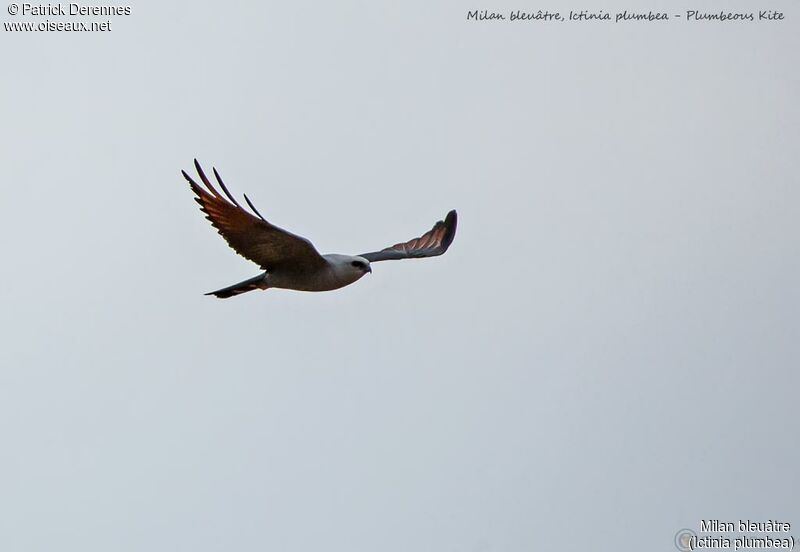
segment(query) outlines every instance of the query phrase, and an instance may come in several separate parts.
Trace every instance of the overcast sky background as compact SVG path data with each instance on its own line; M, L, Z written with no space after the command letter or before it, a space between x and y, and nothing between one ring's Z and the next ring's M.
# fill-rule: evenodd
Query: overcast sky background
M800 14L794 2L724 2L725 9L784 9L787 21L768 24L498 24L466 22L466 9L580 9L602 5L432 2L138 2L105 33L0 33L0 159L0 248L3 257L0 287L0 550L11 552L329 551L334 552L515 552L533 550L673 550L673 534L704 519L780 519L800 526L799 314ZM449 253L436 259L376 264L374 274L336 293L312 294L270 290L220 302L202 294L257 274L257 267L236 256L204 220L180 174L194 159L217 167L234 193L246 193L269 220L311 239L322 252L361 253L417 236L454 207L460 212L459 232ZM718 2L653 2L602 2L603 9L721 9Z

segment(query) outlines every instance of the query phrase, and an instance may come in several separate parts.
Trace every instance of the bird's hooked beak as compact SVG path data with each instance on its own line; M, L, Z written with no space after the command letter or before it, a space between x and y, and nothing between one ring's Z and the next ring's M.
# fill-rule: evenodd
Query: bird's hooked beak
M371 265L367 265L366 268L366 272L367 272L371 274L372 272Z

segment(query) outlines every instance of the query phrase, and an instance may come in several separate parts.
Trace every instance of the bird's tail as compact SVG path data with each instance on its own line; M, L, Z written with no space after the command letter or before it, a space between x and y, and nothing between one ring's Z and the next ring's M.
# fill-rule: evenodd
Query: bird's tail
M219 298L228 298L257 289L268 289L265 280L265 274L260 274L260 275L227 287L211 292L204 294L207 295L213 295Z

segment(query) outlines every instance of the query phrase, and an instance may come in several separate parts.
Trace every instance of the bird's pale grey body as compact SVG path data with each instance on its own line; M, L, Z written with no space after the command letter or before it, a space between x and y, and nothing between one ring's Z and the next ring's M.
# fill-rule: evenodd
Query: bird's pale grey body
M321 255L328 265L313 271L306 271L287 269L278 269L264 274L264 289L277 288L314 292L335 290L353 283L371 271L370 263L362 257L337 254Z
M226 298L257 289L277 288L313 292L335 290L354 283L371 270L371 263L377 261L438 256L446 251L454 238L457 220L455 211L450 211L445 219L436 223L433 228L418 238L396 244L382 250L355 256L339 254L320 255L310 241L269 223L258 211L245 195L245 200L254 213L247 212L230 193L215 169L213 173L224 195L214 187L195 159L195 166L204 186L197 183L184 171L184 175L196 195L196 200L212 224L236 252L257 264L264 270L262 274L208 294L221 298Z

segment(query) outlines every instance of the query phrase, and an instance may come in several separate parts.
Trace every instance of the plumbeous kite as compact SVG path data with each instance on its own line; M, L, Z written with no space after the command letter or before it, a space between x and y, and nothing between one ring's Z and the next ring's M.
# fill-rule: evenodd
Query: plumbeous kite
M378 261L431 257L444 254L454 239L457 222L456 210L451 210L443 221L438 221L431 230L419 237L378 251L355 256L339 254L320 254L310 241L273 225L264 218L244 194L244 198L254 213L246 211L230 193L215 168L213 173L225 197L213 186L195 159L195 167L204 187L200 185L183 170L182 173L196 195L196 200L210 222L237 253L259 265L265 272L242 282L205 294L224 299L257 289L278 288L305 291L326 291L338 289L353 283L372 270L370 263Z

